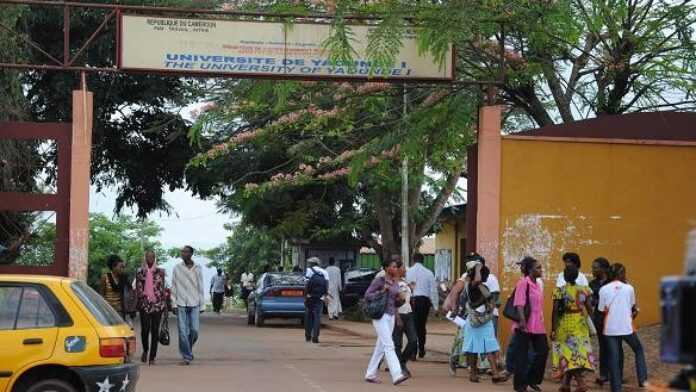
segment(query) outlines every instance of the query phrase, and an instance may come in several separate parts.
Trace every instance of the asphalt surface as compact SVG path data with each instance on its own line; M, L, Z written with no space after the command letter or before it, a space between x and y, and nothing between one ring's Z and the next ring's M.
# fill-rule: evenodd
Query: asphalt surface
M420 361L409 366L414 377L398 387L392 386L388 373L382 372L380 377L384 383L380 385L368 384L363 381L365 370L375 342L359 336L323 329L320 338L320 344L304 343L304 331L297 321L272 320L263 328L247 326L245 318L238 314L217 316L213 314L204 314L201 321L201 337L194 350L195 360L190 366L181 366L177 346L175 319L171 318L172 345L160 348L157 364L153 366L142 366L137 390L146 392L175 391L189 392L222 391L342 392L398 390L429 391L451 391L463 388L478 391L512 391L511 382L495 386L485 379L479 384L470 384L467 379L467 371L460 371L457 377L449 377L446 364L436 359Z

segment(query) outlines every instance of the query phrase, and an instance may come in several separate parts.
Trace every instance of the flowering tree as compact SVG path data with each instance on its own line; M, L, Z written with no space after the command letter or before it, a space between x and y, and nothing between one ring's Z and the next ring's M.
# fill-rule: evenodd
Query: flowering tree
M243 81L224 83L214 90L221 91L199 116L192 134L192 140L210 144L208 151L192 160L187 171L187 181L194 191L205 197L219 196L224 207L240 213L247 223L270 228L273 234L289 238L332 239L356 239L374 248L383 256L400 252L400 216L401 159L409 157L409 203L411 232L407 234L412 250L420 239L431 231L442 209L451 196L457 195L457 183L464 170L466 148L471 141L478 98L471 91L445 88L410 88L406 116L402 88L384 83L270 82Z

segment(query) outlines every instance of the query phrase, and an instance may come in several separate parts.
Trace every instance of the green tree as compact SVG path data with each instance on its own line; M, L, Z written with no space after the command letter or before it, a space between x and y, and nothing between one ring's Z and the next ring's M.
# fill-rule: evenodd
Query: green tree
M164 261L167 257L165 249L157 239L162 230L160 226L150 220L140 220L129 216L123 215L111 219L102 214L90 214L90 235L88 261L88 284L94 287L98 286L101 274L107 271L106 259L112 254L117 254L125 261L127 272L132 275L137 268L142 264L145 250L150 249L154 250L159 261Z
M219 196L224 208L241 214L244 222L260 228L268 228L277 238L359 241L386 256L400 252L401 244L400 215L401 161L407 156L409 160L409 217L412 231L407 234L411 250L431 230L447 200L456 193L456 185L463 171L467 145L471 142L475 120L477 97L468 91L431 88L413 88L409 90L408 108L405 116L403 91L385 83L353 83L243 82L227 82L217 90L223 91L200 117L194 129L203 140L215 142L206 153L193 160L187 172L187 181L193 190L204 197Z
M280 259L280 242L266 230L243 224L225 226L231 233L227 238L225 243L217 247L203 252L204 255L212 260L211 266L223 268L233 281L239 281L243 272L252 272L258 278L266 265L275 265Z

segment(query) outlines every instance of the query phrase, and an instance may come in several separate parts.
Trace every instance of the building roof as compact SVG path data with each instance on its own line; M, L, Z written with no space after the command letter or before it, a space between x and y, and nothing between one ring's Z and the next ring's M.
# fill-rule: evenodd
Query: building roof
M418 250L418 252L424 255L431 255L435 253L435 237L426 237L422 239L421 244ZM376 253L374 249L366 247L362 247L360 250L360 254L374 254Z
M510 136L564 137L579 138L631 139L669 141L696 141L696 113L663 111L659 112L633 113L620 115L607 115L596 118L578 121L571 123L548 126L536 129L510 134Z
M447 220L452 218L461 217L465 217L466 211L466 203L460 204L450 206L443 209L440 214L440 220Z

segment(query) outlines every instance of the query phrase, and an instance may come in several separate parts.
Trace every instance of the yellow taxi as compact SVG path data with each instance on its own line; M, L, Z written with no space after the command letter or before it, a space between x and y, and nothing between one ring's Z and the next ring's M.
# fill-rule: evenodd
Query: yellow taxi
M60 277L17 275L0 275L0 392L134 392L139 375L139 368L130 358L135 352L135 334L121 317L102 297L83 282Z

